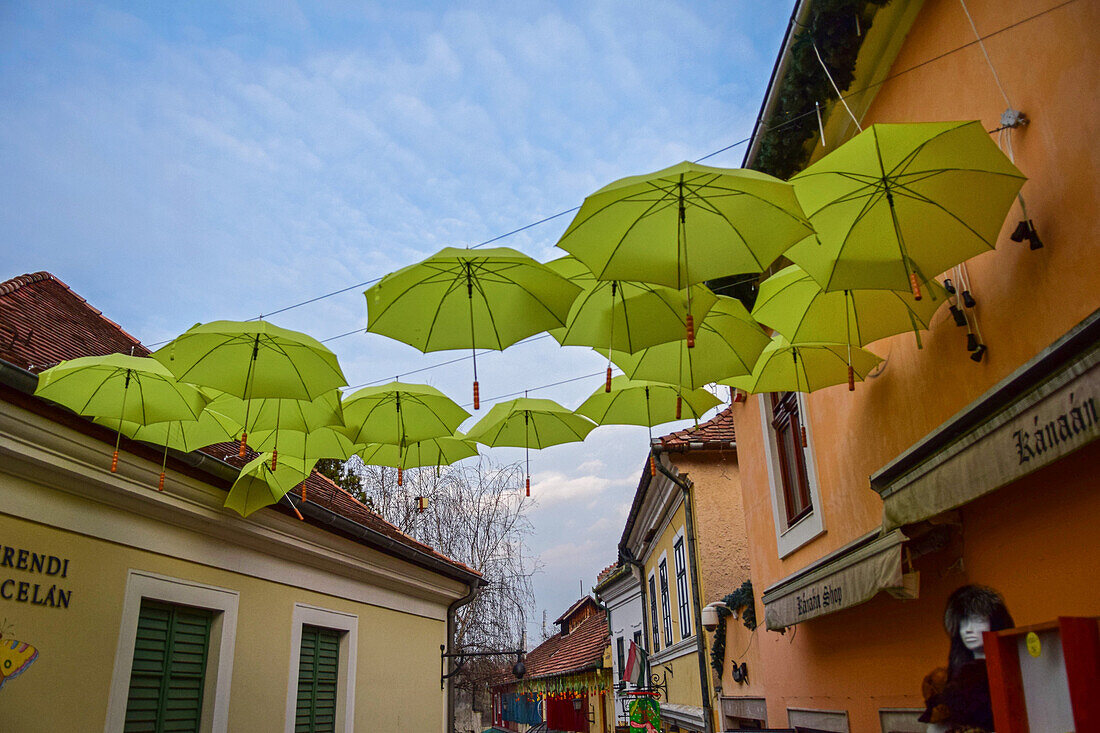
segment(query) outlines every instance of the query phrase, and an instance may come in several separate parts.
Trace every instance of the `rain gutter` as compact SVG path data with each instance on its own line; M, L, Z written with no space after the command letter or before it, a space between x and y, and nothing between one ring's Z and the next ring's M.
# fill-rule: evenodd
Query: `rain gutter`
M693 604L696 641L705 728L706 733L714 733L713 713L710 700L710 689L705 648L705 634L703 630L701 618L701 596L697 560L695 550L696 545L691 494L692 482L688 479L681 478L669 470L660 459L659 450L654 448L655 465L659 471L682 490L685 510L685 530L692 587L695 603Z
M762 139L761 130L765 120L770 117L777 103L779 82L786 73L789 63L789 53L794 41L795 25L805 25L813 0L797 0L787 27L780 53L776 58L769 84L750 138L750 143L743 160L741 168L750 168L755 160Z

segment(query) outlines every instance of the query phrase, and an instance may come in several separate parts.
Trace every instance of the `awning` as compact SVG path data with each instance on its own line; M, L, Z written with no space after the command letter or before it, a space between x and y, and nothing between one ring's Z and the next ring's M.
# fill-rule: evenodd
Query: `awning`
M876 531L865 536L768 588L763 595L766 625L769 630L780 630L807 620L855 606L869 600L881 590L903 587L902 556L902 544L907 538L899 529L883 535Z
M871 487L883 497L885 529L912 524L963 505L1069 455L1100 437L1100 311L1095 312L1064 336L870 477Z

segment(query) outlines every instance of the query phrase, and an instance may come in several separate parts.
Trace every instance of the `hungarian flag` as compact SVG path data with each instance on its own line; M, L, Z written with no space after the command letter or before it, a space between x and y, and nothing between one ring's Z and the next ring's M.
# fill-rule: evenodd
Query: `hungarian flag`
M644 665L646 653L644 649L640 648L635 642L631 641L627 661L623 673L623 679L627 681L632 685L637 686L642 676L642 669Z

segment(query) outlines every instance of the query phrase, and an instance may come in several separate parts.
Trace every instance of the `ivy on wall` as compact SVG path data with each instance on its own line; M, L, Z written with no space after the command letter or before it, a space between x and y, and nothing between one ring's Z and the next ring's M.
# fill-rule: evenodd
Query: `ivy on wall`
M813 148L811 141L818 132L818 121L813 111L815 101L823 107L837 97L813 50L815 44L839 89L846 90L853 80L856 58L863 40L878 7L886 5L890 0L813 0L806 26L796 32L791 47L787 70L778 87L775 107L767 120L757 155L752 167L785 180L803 168Z
M734 591L723 598L722 605L717 608L718 622L711 648L711 665L720 680L723 673L725 657L725 635L727 619L735 612L740 611L742 622L747 629L754 631L757 627L752 585L750 580L746 580Z

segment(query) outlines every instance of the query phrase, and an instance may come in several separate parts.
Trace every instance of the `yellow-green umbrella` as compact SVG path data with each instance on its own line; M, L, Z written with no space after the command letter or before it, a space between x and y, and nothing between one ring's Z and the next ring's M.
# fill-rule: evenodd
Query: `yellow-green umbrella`
M921 297L920 284L975 255L993 248L1007 213L1025 179L977 121L874 124L791 179L796 193L818 236L796 244L785 254L829 291L874 288L912 291L916 299Z
M610 355L612 360L630 379L645 380L679 385L687 389L696 389L723 379L750 374L761 352L770 341L769 337L738 300L725 296L717 296L717 301L695 331L695 348L688 349L684 339L651 347L634 354L614 352Z
M265 445L255 450L270 450L276 463L278 459L278 438L288 431L309 432L329 427L344 426L341 397L338 390L330 390L311 400L268 398L256 398L245 400L229 394L222 394L214 398L207 407L230 417L240 423L240 440L243 452L249 434L264 432Z
M691 286L691 297L687 292L649 283L622 281L600 281L581 263L570 255L550 262L546 265L583 288L582 292L573 303L565 326L549 332L562 345L578 345L632 354L646 348L683 338L689 314L695 323L701 321L716 301L716 296L703 285ZM609 363L605 391L610 391L611 368Z
M791 344L777 335L763 351L751 375L725 380L722 383L750 393L779 392L793 391L806 393L848 381L850 388L854 388L854 379L862 380L883 360L871 352L842 343L807 343Z
M761 272L794 243L813 232L789 184L757 171L713 167L684 162L657 172L620 179L589 195L557 244L586 265L598 279L648 282L680 289L699 282L735 274ZM694 318L688 320L687 334L690 342Z
M612 379L612 391L608 393L601 389L594 391L575 412L589 418L599 425L612 424L636 425L650 427L682 418L685 405L689 416L697 420L706 412L719 404L719 400L705 389L684 389L677 385L631 379L621 375Z
M193 385L178 382L172 373L157 361L146 357L136 357L119 354L104 355L67 360L39 374L35 395L62 405L81 415L124 421L141 425L184 419L198 419L209 398ZM117 431L111 471L117 471L120 431Z
M246 400L246 414L242 424L247 425L252 399L265 398L312 400L347 384L335 354L307 334L278 327L264 321L215 321L207 324L197 324L152 355L181 380L216 389ZM240 457L246 454L247 434L241 440Z
M234 510L246 517L256 510L276 503L292 489L307 479L311 473L315 460L310 459L305 461L289 456L278 462L277 468L272 469L270 464L271 454L261 454L243 467L239 476L231 488L223 506Z
M387 466L398 469L398 486L403 483L403 471L407 469L434 466L438 470L439 466L449 465L457 461L477 455L478 451L475 443L469 440L459 431L452 436L427 439L402 447L397 445L380 443L368 445L360 449L358 454L367 465Z
M552 400L528 398L518 398L495 404L489 411L467 434L467 438L491 447L507 446L524 448L527 458L526 493L530 496L529 450L570 442L583 441L587 435L596 425L586 417L578 415Z
M319 459L326 458L347 460L361 449L362 445L354 443L344 432L343 427L320 427L307 431L288 429L255 431L252 435L251 447L255 450L263 452L271 452L274 460L274 453L277 447L282 449L278 459L288 456L303 459Z
M528 336L563 325L579 288L542 264L513 249L505 248L475 249L446 248L422 261L389 274L365 292L368 312L368 331L385 335L411 345L425 352L470 348L474 356L474 410L479 409L480 402L476 368L476 349L502 350Z
M824 291L816 281L797 265L792 265L776 273L761 283L752 315L757 321L772 328L793 343L808 342L848 343L854 346L863 346L883 338L912 330L920 343L919 329L928 329L933 314L946 300L946 291L933 280L924 284L929 297L918 300L908 291L880 290L864 290Z
M404 446L426 439L453 435L458 426L471 415L437 389L427 385L392 382L384 385L364 388L343 399L343 407L347 434L354 442L362 444L385 443Z

